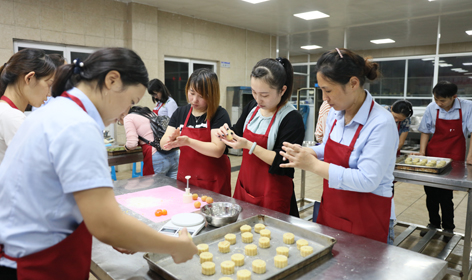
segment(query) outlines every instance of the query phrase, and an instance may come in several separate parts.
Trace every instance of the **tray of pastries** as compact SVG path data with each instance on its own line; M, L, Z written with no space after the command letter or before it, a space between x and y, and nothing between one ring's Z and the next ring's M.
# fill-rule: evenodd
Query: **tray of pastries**
M319 233L264 215L258 215L205 233L192 238L200 253L184 264L175 264L169 255L150 253L144 255L151 270L156 272L165 279L237 279L241 280L274 279L281 279L305 266L313 263L325 256L330 255L336 240L332 237Z
M438 174L445 170L451 163L452 159L448 158L432 157L427 156L411 155L404 155L397 158L396 162L395 169L406 170L411 171L422 172Z

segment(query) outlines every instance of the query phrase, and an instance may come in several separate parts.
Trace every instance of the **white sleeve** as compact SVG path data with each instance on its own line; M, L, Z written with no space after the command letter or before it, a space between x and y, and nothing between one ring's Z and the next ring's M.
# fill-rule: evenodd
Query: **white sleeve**
M3 132L3 137L5 142L8 147L9 145L17 131L26 118L25 114L15 109L13 113L9 115L9 119L5 122L4 121Z

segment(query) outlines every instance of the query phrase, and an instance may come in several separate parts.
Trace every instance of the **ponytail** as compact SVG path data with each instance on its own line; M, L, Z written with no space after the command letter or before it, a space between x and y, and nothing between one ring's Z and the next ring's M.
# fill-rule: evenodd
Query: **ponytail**
M279 57L275 59L267 58L260 61L255 65L251 73L251 78L262 79L269 84L270 87L276 89L279 93L282 89L284 85L287 87L285 92L280 101L277 107L279 108L286 104L290 98L292 94L293 86L293 77L294 77L292 65L288 59Z
M2 96L9 84L14 84L25 75L30 72L34 72L37 79L54 74L56 67L48 55L46 55L44 51L37 49L30 49L26 48L16 53L4 64L0 68L0 96Z
M71 63L60 67L52 88L52 96L56 97L61 95L64 92L76 86L80 82L96 82L100 91L103 88L106 76L110 71L116 71L120 73L121 79L123 86L142 84L147 88L149 79L147 71L143 61L134 51L124 48L105 48L92 53L83 63L79 60L75 60Z

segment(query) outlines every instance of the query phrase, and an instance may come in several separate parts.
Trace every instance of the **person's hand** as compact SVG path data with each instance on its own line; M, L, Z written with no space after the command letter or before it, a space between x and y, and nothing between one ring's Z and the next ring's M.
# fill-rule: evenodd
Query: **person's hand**
M179 136L173 141L169 141L169 142L165 144L163 148L166 150L168 150L176 148L183 146L187 146L189 143L190 139L188 136L184 135L185 136Z
M180 127L176 129L175 129L173 133L169 136L169 142L175 141L177 138L178 137L180 136Z
M176 237L179 239L178 245L176 249L171 255L175 263L177 264L185 262L193 258L194 255L198 254L198 250L193 241L189 238L187 229L183 228L180 233L180 237Z
M226 122L224 125L220 127L216 133L216 136L221 139L223 138L227 139L226 138L229 134L230 136L232 131L230 129L228 124Z
M425 156L425 153L421 152L413 152L408 155L424 156Z
M121 248L115 247L112 248L119 252L123 254L135 254L136 252Z
M286 142L284 142L282 147L283 151L280 151L280 155L281 155L290 162L289 163L281 164L280 165L281 168L299 168L305 170L310 171L313 167L319 161L316 156L316 153L312 149L307 147L303 147L298 144L293 144Z

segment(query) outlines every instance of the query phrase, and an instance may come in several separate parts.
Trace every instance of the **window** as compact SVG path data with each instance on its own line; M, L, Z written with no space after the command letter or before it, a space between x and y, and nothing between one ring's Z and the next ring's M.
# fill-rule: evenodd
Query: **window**
M46 54L50 54L55 53L63 55L67 63L71 63L74 59L78 58L83 61L92 53L97 50L96 48L82 47L71 46L61 45L54 45L39 43L35 43L19 41L14 41L14 51L15 53L25 48L32 48L45 50Z
M439 67L438 76L438 81L450 81L458 86L458 96L462 98L472 98L472 55L466 55L468 56L440 57L439 59L444 62L445 67Z
M387 97L395 100L404 96L405 70L406 60L396 60L394 61L381 61L377 62L379 65L379 69L382 75L374 81L370 81L366 79L365 86L374 97L379 96Z
M164 67L165 75L165 79L164 83L179 106L183 106L187 104L185 89L186 84L188 79L193 71L203 68L207 68L215 72L216 72L216 62L203 61L187 59L174 58L166 57Z

